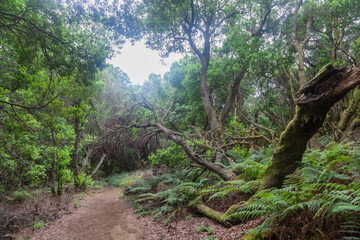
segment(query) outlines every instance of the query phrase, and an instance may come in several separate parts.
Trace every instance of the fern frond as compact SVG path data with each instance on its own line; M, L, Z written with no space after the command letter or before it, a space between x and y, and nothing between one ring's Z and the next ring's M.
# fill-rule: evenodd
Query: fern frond
M349 203L340 202L335 204L334 205L331 210L334 213L339 213L346 214L352 211L359 212L360 212L360 206Z

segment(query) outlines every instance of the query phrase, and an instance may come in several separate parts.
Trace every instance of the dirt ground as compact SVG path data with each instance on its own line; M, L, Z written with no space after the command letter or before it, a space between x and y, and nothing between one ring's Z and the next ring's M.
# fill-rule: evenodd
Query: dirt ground
M98 193L94 196L88 196L81 200L79 208L72 213L64 215L59 219L45 227L37 230L30 237L24 239L41 240L65 240L70 239L87 240L138 240L145 239L144 232L137 223L134 215L131 209L127 208L125 201L119 200L118 195L119 189L106 189L105 191Z
M119 199L118 195L120 188L111 189L106 187L104 190L93 195L88 195L81 199L78 208L62 216L56 220L37 230L21 234L15 239L48 240L142 240L190 240L213 239L232 240L241 238L245 230L250 228L257 224L256 222L250 222L244 225L235 226L231 228L225 228L218 224L202 216L193 215L190 220L181 219L170 224L166 225L154 221L152 216L138 218L133 209L128 207L128 202L124 199ZM199 232L198 229L204 227L211 230L211 234L208 232Z

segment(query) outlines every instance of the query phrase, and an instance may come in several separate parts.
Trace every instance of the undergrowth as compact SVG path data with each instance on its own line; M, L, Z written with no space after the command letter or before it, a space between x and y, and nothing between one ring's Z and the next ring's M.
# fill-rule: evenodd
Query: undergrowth
M244 239L291 239L295 238L300 239L360 239L360 223L359 219L360 205L360 173L359 169L360 163L360 151L358 147L351 144L337 144L331 143L322 151L314 150L310 150L304 155L302 164L295 173L288 176L284 183L283 189L270 189L262 191L256 194L249 200L244 205L240 210L232 215L235 217L244 220L257 217L266 216L266 219L258 226L248 232ZM302 219L298 219L298 222L290 222L304 212L311 217L308 222L301 223ZM308 229L311 224L317 225L315 229ZM327 222L320 227L315 222Z
M128 187L132 185L136 180L141 179L144 175L146 173L139 171L138 172L128 173L127 172L118 174L113 174L105 178L105 182L111 186L112 187Z
M212 201L219 202L225 206L230 195L243 196L248 196L244 201L240 202L241 207L234 213L230 217L245 221L256 218L264 219L261 224L249 231L243 238L250 239L360 239L360 169L360 147L351 143L343 144L329 143L323 151L313 150L308 150L304 156L301 165L294 174L288 175L282 189L269 189L257 193L259 182L270 161L273 148L254 151L247 154L231 152L234 162L233 166L227 165L223 167L237 169L240 173L238 179L231 181L225 181L208 172L198 168L187 168L155 176L149 176L137 179L127 191L127 196L131 196L138 213L142 216L151 214L156 218L167 223L179 216L186 217L180 213L190 205L200 202L210 205Z

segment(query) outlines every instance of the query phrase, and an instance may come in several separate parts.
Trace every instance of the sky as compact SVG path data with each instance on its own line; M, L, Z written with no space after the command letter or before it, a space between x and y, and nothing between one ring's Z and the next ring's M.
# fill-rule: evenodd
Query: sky
M130 80L133 84L141 84L148 79L149 74L153 73L162 75L170 70L171 63L172 63L180 59L183 56L179 54L172 54L167 58L161 58L158 52L150 49L145 46L144 42L136 42L133 46L130 42L126 42L120 52L117 54L110 60L108 62L116 67L118 67L129 76Z

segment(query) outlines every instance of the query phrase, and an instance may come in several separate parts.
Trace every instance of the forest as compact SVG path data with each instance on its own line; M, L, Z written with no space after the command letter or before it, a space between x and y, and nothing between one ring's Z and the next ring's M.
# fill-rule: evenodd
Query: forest
M83 192L105 183L121 189L121 194L141 216L150 215L165 226L179 219L189 219L189 213L204 216L227 228L253 222L253 226L235 239L360 239L360 30L360 0L121 0L0 0L0 239L10 239L23 226L31 226L34 221L51 221L48 215L39 211L20 215L7 210L31 203L39 192L50 199L63 199L65 195ZM126 41L143 41L165 59L171 53L182 53L183 57L171 65L170 71L162 75L150 74L143 85L135 85L123 70L108 63L114 55L119 54ZM209 234L208 239L228 239ZM135 174L144 171L148 174Z

